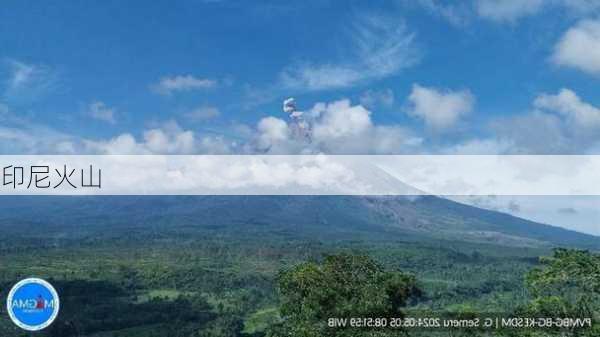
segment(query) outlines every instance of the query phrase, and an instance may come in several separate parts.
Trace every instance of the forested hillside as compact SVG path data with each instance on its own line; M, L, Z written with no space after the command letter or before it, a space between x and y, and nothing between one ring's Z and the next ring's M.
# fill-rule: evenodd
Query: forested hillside
M29 276L43 277L54 284L62 298L61 313L53 326L42 333L46 336L183 336L276 336L287 328L281 323L292 319L288 297L299 271L309 267L326 277L329 269L352 273L364 263L389 286L410 280L411 290L402 301L382 298L380 303L396 303L387 311L376 311L380 314L442 313L511 313L542 308L572 308L574 304L556 302L561 288L551 270L562 270L558 262L545 269L548 260L540 260L540 256L552 256L553 237L583 248L595 242L593 237L436 199L318 197L312 198L282 197L66 197L62 198L11 198L2 203L0 250L0 287L3 297L16 281ZM474 236L458 240L462 231L503 231L502 222L507 222L509 240L485 239ZM0 336L29 336L11 323L3 311L0 317ZM576 266L580 258L591 268L600 268L595 258L567 255ZM352 262L329 260L328 256L358 257ZM338 261L331 268L319 269L326 261ZM526 228L540 232L518 236ZM573 279L583 271L573 269ZM595 298L589 296L593 313ZM424 331L411 331L416 336ZM531 272L540 267L541 273Z

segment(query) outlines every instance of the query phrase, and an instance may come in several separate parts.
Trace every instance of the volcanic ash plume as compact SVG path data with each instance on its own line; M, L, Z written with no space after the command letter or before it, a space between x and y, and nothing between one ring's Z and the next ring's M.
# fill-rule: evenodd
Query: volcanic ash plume
M289 125L292 135L295 139L311 143L311 129L310 125L304 118L302 111L297 110L295 98L291 97L284 100L283 105L283 109L284 113L288 114L290 120Z

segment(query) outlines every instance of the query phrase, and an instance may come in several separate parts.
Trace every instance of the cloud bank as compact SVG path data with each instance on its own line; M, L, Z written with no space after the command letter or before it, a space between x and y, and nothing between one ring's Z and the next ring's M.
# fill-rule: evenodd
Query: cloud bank
M447 129L455 125L461 117L471 112L475 101L474 97L468 90L458 91L439 90L434 88L429 88L414 84L411 93L408 98L410 105L408 108L408 114L412 116L423 120L428 128L438 131Z
M189 75L180 75L161 78L157 84L151 86L152 90L159 94L168 96L178 92L182 92L198 90L209 89L217 86L217 81L210 79L200 78L187 74Z
M554 48L554 52L551 59L557 65L574 68L593 75L600 75L600 20L584 20L567 30L558 42Z

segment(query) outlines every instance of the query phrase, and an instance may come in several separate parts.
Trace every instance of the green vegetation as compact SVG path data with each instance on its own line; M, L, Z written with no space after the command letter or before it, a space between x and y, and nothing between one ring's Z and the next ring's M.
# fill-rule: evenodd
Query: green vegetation
M519 305L526 305L530 299L525 284L526 273L539 264L537 256L549 254L545 249L519 248L506 249L500 246L456 242L352 241L325 242L284 239L277 235L259 237L246 234L246 241L227 236L206 238L200 230L195 234L186 233L186 240L173 233L153 238L156 234L142 232L126 240L111 237L91 242L65 240L45 242L14 236L10 247L3 249L0 258L0 283L3 297L15 281L30 276L42 277L51 281L59 291L63 305L58 321L43 336L131 336L264 336L270 326L281 327L280 317L289 315L297 299L290 300L291 292L284 289L294 285L294 272L307 269L321 270L322 282L332 286L333 296L340 290L328 273L337 270L341 279L352 279L343 273L360 278L360 274L351 274L363 265L384 284L387 277L401 284L414 284L423 292L405 305L406 310L439 312L467 307L479 312L509 312ZM361 295L354 304L338 305L344 298L331 298L336 308L361 309L364 300L372 300L388 306L374 309L379 315L388 309L393 297L376 298L368 284L358 283L349 287ZM0 316L0 336L29 336L13 326L3 312ZM328 313L324 307L322 316Z
M283 272L279 276L281 303L280 307L283 318L279 324L274 324L270 329L268 336L278 337L283 336L323 337L332 336L387 336L390 334L376 332L372 333L349 328L333 329L327 325L330 318L365 317L402 317L401 307L405 306L409 298L420 293L413 276L397 272L387 272L378 264L366 256L342 254L325 257L322 264L311 262L303 263Z
M533 295L531 302L519 310L520 314L543 317L573 317L592 318L594 323L592 327L573 331L569 329L553 329L546 331L544 336L584 336L589 337L600 336L600 255L580 250L556 249L552 257L546 257L542 259L542 267L532 270L527 276L527 285ZM542 335L533 331L529 336L540 336Z
M246 219L230 216L231 224L209 224L211 217L203 218L189 216L187 203L173 210L179 217L123 216L125 208L111 207L118 216L84 216L108 211L87 211L66 217L66 212L46 216L38 210L34 221L33 215L21 217L10 211L0 222L5 230L0 238L0 293L4 298L15 281L32 276L45 278L55 285L61 297L61 313L54 325L36 336L141 337L207 337L242 336L246 337L373 336L567 336L599 336L600 258L593 252L577 250L553 250L551 244L507 246L498 242L463 241L401 233L387 228L370 231L356 225L346 227L316 218L323 231L309 225L264 223L258 218ZM403 330L328 329L325 325L330 317L358 316L375 317L428 317L449 314L464 318L481 315L594 317L596 324L593 328L569 331L546 329L542 331L530 330L500 329L493 333L461 329L451 331ZM0 306L0 336L32 336L12 325L4 307ZM225 212L226 207L212 212Z

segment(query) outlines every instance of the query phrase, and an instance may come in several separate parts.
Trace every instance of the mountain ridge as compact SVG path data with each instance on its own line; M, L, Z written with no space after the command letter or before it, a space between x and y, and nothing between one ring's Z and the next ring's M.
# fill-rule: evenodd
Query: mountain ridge
M389 238L419 240L438 239L488 243L509 246L564 246L595 249L600 249L600 237L523 219L504 213L483 209L434 196L181 196L81 196L43 197L21 196L17 197L6 197L0 205L0 225L14 233L21 235L44 228L48 235L58 237L85 237L133 229L137 230L168 231L180 228L197 231L205 231L212 236L224 231L242 235L246 232L262 233L277 232L305 238L333 239L356 239Z

